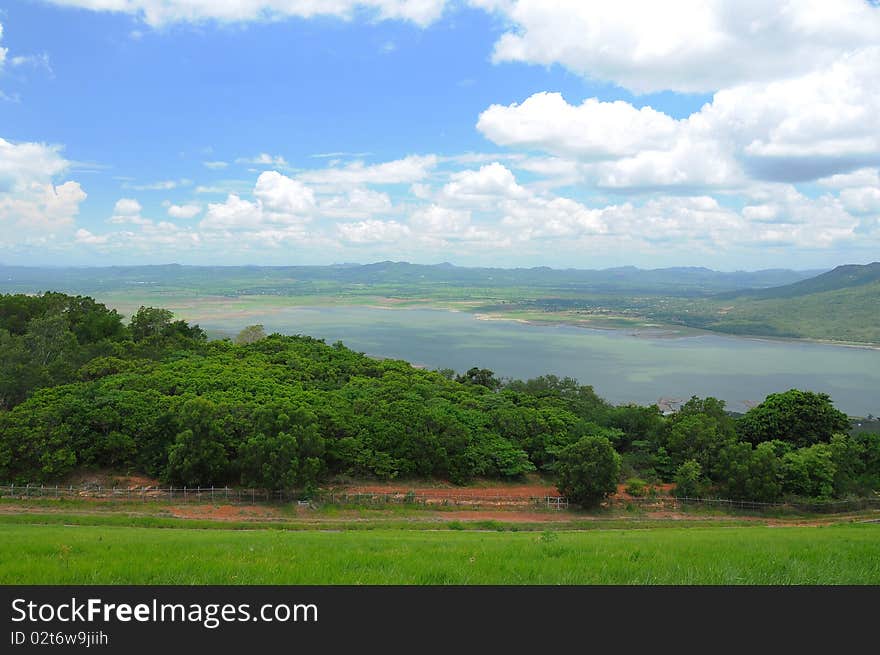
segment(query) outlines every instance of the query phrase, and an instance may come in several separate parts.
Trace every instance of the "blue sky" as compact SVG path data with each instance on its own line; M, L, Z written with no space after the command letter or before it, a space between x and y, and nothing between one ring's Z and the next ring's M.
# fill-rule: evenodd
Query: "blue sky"
M811 2L780 18L760 2L731 13L734 3L710 2L704 16L674 5L662 14L586 2L539 3L528 0L341 0L316 17L304 0L230 0L231 16L197 0L57 0L44 2L11 0L0 13L0 263L35 264L201 263L290 264L386 260L515 266L707 265L715 268L812 267L872 260L880 243L880 105L876 95L880 10L861 0L845 0L832 20ZM740 19L752 10L752 29Z

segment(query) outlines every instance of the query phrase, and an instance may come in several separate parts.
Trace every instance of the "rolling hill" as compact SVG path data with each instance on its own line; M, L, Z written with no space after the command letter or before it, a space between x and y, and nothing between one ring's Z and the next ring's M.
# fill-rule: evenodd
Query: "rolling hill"
M809 279L778 287L720 294L707 303L699 303L680 318L682 322L707 329L739 334L805 338L850 342L880 344L880 261L864 265L845 265Z

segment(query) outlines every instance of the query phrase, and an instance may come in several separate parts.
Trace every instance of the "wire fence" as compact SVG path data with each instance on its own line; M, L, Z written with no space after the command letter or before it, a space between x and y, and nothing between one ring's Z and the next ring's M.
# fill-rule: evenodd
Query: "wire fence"
M138 502L227 503L233 504L278 503L288 503L297 502L304 505L326 504L337 505L367 505L404 504L446 506L519 506L528 505L557 510L568 509L568 501L563 497L552 496L540 497L494 496L446 493L438 495L413 491L403 492L363 492L322 490L310 493L300 490L275 490L223 487L106 487L98 485L76 486L26 484L22 485L0 485L0 498L17 499L88 499Z
M564 510L569 508L569 500L561 496L544 496L478 495L465 493L429 492L412 490L405 492L358 492L346 490L324 490L308 493L302 490L275 490L223 487L164 487L152 486L130 487L106 487L98 485L74 486L33 484L17 485L0 485L0 498L13 499L91 499L112 501L145 502L250 504L263 503L297 503L304 506L313 506L321 504L368 506L391 504L406 504L430 506L487 507L521 507L526 506L551 510ZM666 496L653 496L625 498L612 497L604 504L612 508L633 507L649 510L675 510L699 507L754 512L794 512L816 514L843 513L870 510L880 510L880 495L874 497L858 498L832 501L790 501L773 503L715 498L697 498Z
M666 496L642 497L627 499L613 498L609 504L616 507L631 505L643 508L670 509L682 509L700 507L753 512L795 512L809 514L827 514L844 513L871 510L880 510L880 496L826 501L799 501L793 500L782 502L763 502L744 500L713 498L698 498Z

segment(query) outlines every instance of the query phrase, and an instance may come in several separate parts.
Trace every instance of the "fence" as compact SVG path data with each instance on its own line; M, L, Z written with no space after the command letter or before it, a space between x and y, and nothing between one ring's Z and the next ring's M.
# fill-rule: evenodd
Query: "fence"
M124 487L40 485L27 484L23 485L0 485L0 498L91 499L142 502L154 501L181 502L265 503L312 502L326 504L349 505L415 504L429 506L533 506L559 510L568 508L567 499L560 497L545 497L477 496L449 494L436 495L407 492L373 492L321 491L310 494L295 490L273 490L220 487Z
M49 498L95 499L124 501L215 502L223 501L228 503L289 502L304 499L303 494L290 490L239 489L226 487L118 487L86 486L82 487L51 485L0 485L0 498Z
M776 503L714 498L697 498L665 496L626 499L613 499L610 504L614 506L636 505L644 508L673 509L703 507L754 512L796 512L810 514L825 513L829 514L871 510L880 510L880 497L859 498L835 501L818 501L814 502L790 501Z
M27 484L23 485L0 485L0 498L53 498L94 499L137 502L160 501L189 503L218 502L237 504L307 502L337 505L413 504L427 506L490 507L521 507L526 506L551 510L564 510L570 506L565 497L549 496L542 497L480 496L452 493L380 492L322 491L311 494L295 490L271 490L222 487L123 487L39 485ZM835 501L805 502L797 501L774 503L713 498L697 498L666 496L628 498L611 498L607 504L611 507L635 506L645 509L678 509L701 507L758 512L841 513L868 510L880 510L880 496Z

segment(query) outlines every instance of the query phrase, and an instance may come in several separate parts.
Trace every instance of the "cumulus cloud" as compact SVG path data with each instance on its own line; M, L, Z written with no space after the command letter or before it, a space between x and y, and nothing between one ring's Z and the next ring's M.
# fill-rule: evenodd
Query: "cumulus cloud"
M319 211L321 215L330 217L353 218L369 217L378 214L391 212L392 208L390 196L386 193L363 188L353 188L344 195L336 195L321 201Z
M137 200L128 198L123 198L118 200L114 208L114 214L121 215L138 215L142 210L142 206Z
M558 93L536 93L520 104L515 103L509 106L493 105L481 113L476 128L497 145L548 151L589 160L609 159L637 153L645 148L668 149L680 135L681 129L679 122L665 114L648 107L637 109L625 101L603 102L591 97L578 106L571 105Z
M315 205L314 192L300 181L289 178L276 171L269 171L261 174L258 179L254 191L254 195L262 204L263 208L270 212L282 215L302 215L311 211Z
M864 0L789 0L771 3L759 0L677 0L672 2L580 0L470 0L470 4L501 15L511 27L494 45L494 62L520 62L543 65L559 64L584 77L612 82L639 93L667 90L683 92L710 92L744 83L776 80L804 74L831 64L845 53L880 42L880 8Z
M358 11L367 11L377 18L385 20L391 19L409 21L421 26L426 26L438 19L442 13L447 0L338 0L326 1L304 0L225 0L221 2L210 0L47 0L57 5L82 8L90 10L134 14L153 26L161 26L169 23L182 22L195 23L210 20L228 23L273 20L278 20L290 17L307 18L326 16L349 19Z
M200 204L190 204L178 205L169 203L167 206L167 213L169 217L177 219L191 219L201 213L203 208Z
M105 253L122 251L129 255L152 255L160 249L164 252L191 252L193 248L201 247L202 237L194 230L180 227L173 223L165 221L156 222L144 220L137 229L129 229L103 234L96 234L84 228L78 229L73 239L75 243Z
M476 203L480 204L494 201L500 198L522 198L530 194L527 190L518 184L512 172L498 161L483 166L478 170L469 170L453 173L450 177L450 181L442 188L441 195L447 200L454 203Z
M370 219L362 221L337 224L338 235L345 241L358 244L388 242L396 242L410 235L410 228L406 225L393 220L388 221Z
M838 174L819 179L818 182L821 186L838 189L855 187L874 186L880 187L880 169L874 168L863 168L850 173Z
M592 166L582 171L598 186L616 188L740 186L752 179L791 182L816 180L880 162L880 69L880 47L872 47L847 55L822 70L791 79L767 83L744 84L717 92L709 103L687 118L677 120L647 107L638 110L626 101L602 102L592 97L579 105L569 104L559 93L539 93L509 106L493 105L481 114L476 127L488 138L500 145L540 150Z
M79 183L70 180L56 185L53 181L69 169L71 163L62 156L60 147L37 143L14 143L0 138L0 227L21 237L38 234L45 235L72 227L80 207L86 196Z

